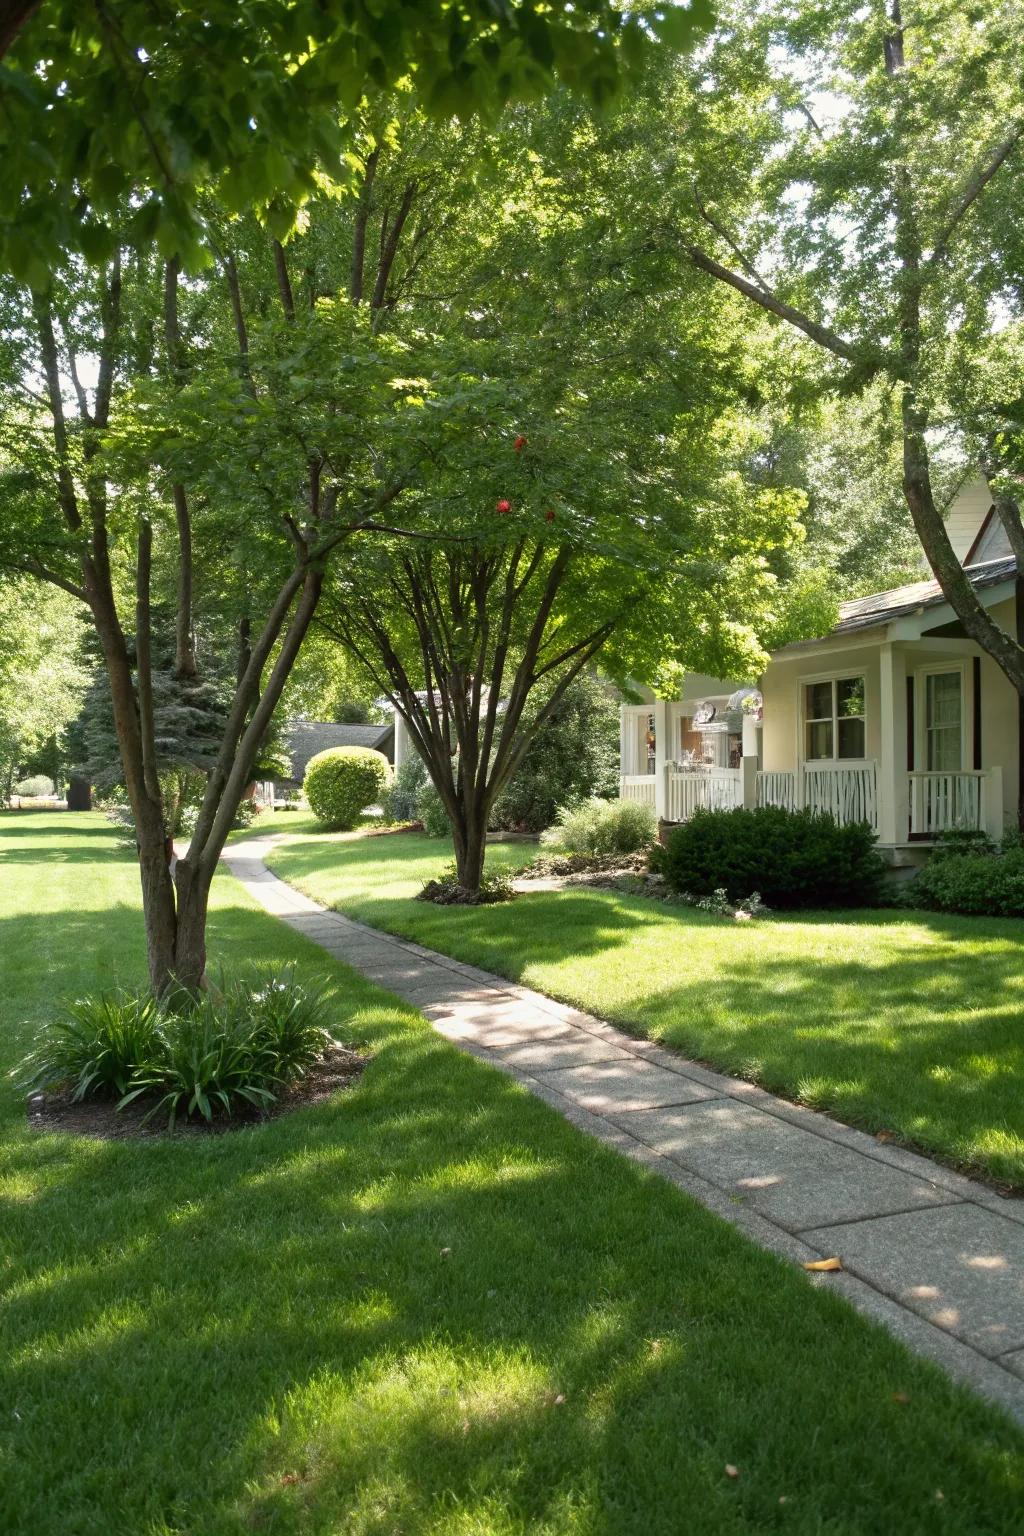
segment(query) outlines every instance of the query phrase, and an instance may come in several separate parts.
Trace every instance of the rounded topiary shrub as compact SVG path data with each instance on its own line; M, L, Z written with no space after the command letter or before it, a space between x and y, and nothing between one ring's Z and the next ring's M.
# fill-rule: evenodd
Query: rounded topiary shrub
M21 797L28 798L45 798L53 796L55 792L54 780L44 775L35 775L20 781L14 787L14 793Z
M319 821L334 829L347 830L355 826L362 811L376 802L390 781L391 769L385 756L376 750L362 747L340 747L328 749L312 757L307 765L303 787L313 813Z
M757 892L770 907L784 908L870 905L878 900L885 867L875 848L875 834L866 823L839 825L831 817L774 808L700 811L670 834L664 847L656 850L651 862L675 891L694 897L708 896L723 888L732 902L740 901Z

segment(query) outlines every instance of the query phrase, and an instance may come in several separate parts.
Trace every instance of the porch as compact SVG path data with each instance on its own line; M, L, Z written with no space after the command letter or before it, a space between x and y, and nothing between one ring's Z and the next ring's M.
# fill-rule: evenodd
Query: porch
M986 770L940 771L909 771L903 777L899 797L906 809L905 836L895 838L897 843L930 840L949 831L980 831L998 839L1003 833L1002 773L998 767ZM857 764L805 764L795 771L757 772L754 804L794 810L804 808L833 817L840 824L866 821L877 833L879 829L879 770L876 762Z
M760 771L755 759L745 759L739 769L698 766L681 768L666 764L661 772L620 776L620 797L649 804L663 821L686 822L699 809L722 810L768 806L831 815L839 824L866 822L878 833L879 827L878 763L819 765L805 764L793 771ZM954 772L907 772L901 798L908 808L904 836L895 838L896 844L930 840L949 831L982 831L997 839L1003 832L1003 788L1000 768Z
M876 645L856 652L830 677L809 670L803 661L773 663L765 680L767 707L754 689L622 707L620 796L650 805L662 822L685 822L698 810L769 806L827 814L841 824L867 822L884 848L911 848L952 831L980 831L997 840L1003 836L1005 808L1003 765L981 766L981 705L980 660L958 653L955 662L937 648Z

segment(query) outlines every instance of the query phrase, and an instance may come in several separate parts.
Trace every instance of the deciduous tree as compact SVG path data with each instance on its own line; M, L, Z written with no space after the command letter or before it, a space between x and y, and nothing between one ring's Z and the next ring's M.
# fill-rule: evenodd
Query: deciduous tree
M880 381L891 389L900 416L903 493L927 560L968 636L991 654L1024 698L1024 645L985 609L952 550L933 480L930 450L934 428L950 424L955 375L986 352L998 328L1020 311L1022 247L1014 212L1024 186L1024 99L1020 70L1024 29L1021 7L999 0L953 8L937 0L757 4L740 1L723 9L720 33L697 65L682 71L680 118L690 130L677 144L670 173L678 204L663 228L670 248L820 349L828 386L849 392ZM1014 548L1024 549L1019 506L1006 495L998 503Z

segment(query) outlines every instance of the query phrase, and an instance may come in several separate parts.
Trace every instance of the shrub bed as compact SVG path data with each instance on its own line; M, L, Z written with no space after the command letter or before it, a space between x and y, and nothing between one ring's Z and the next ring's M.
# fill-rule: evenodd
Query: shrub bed
M379 799L391 779L391 770L386 757L375 749L360 747L339 747L328 749L312 757L307 765L303 787L314 816L326 826L335 830L349 830L355 827L362 812Z
M483 874L478 891L472 892L458 881L457 866L453 863L444 869L439 876L428 880L424 883L416 899L431 902L438 905L486 905L513 900L515 895L511 876L504 873Z
M324 998L317 990L298 984L291 972L258 971L197 995L178 988L159 1002L147 994L119 992L89 996L74 1002L66 1017L45 1026L23 1072L25 1087L62 1089L71 1104L93 1099L114 1100L118 1110L145 1100L143 1122L163 1112L171 1128L179 1118L199 1117L208 1122L239 1110L266 1111L287 1088L307 1073L334 1045L326 1026Z
M1024 848L1007 847L1001 854L995 851L953 852L937 850L908 886L906 896L911 904L933 910L974 915L1024 917Z
M786 908L872 905L879 897L885 865L875 850L875 835L867 824L838 825L833 818L773 808L697 812L690 821L673 830L664 846L653 853L652 865L675 891L700 899L724 890L728 902L741 902L756 892L771 907Z

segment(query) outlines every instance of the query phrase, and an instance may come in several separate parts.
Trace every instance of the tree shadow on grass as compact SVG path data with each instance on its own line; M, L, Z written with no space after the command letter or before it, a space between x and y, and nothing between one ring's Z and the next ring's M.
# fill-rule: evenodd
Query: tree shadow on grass
M872 1533L930 1505L940 1464L947 1530L1011 1531L1021 1490L1017 1435L939 1375L666 1185L586 1139L504 1078L455 1052L400 1009L365 1014L378 1054L356 1090L321 1108L211 1143L75 1144L68 1138L26 1138L13 1148L16 1193L4 1212L9 1248L2 1397L19 1415L0 1424L9 1446L11 1528L38 1531L336 1532L581 1532L612 1536L774 1529L783 1494L798 1505L786 1529ZM727 1461L743 1468L735 1487L723 1474ZM910 1395L912 1411L894 1405L893 1392Z
M80 838L109 838L116 833L111 825L97 814L94 820L86 820L87 816L93 817L94 813L60 812L0 811L0 857L5 857L7 840L20 837L60 839L66 841L76 841ZM70 818L62 822L61 817Z
M1019 1086L1024 1074L1024 983L1020 944L1013 936L989 933L983 951L971 951L954 925L922 919L935 936L934 949L907 943L890 963L879 963L877 955L852 948L848 959L827 959L813 953L771 954L761 945L716 966L711 978L704 969L671 986L650 977L619 992L608 1016L631 1032L659 1040L677 1050L871 1130L887 1130L936 1155L1024 1187L1024 1109Z
M1024 936L1019 922L888 910L828 911L786 914L740 928L707 914L615 893L571 890L523 895L514 904L477 909L439 908L384 894L337 902L343 911L516 981L527 981L646 1037L873 1131L885 1131L953 1163L1024 1188L1024 1116L1018 1086L1024 1073ZM282 861L282 873L297 878L318 871L313 849L301 864Z

